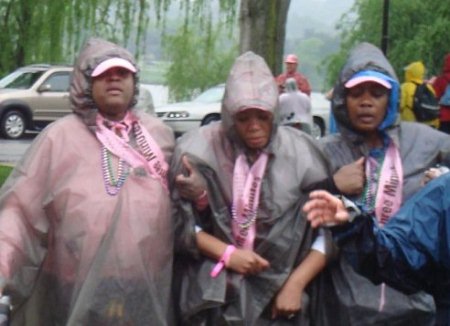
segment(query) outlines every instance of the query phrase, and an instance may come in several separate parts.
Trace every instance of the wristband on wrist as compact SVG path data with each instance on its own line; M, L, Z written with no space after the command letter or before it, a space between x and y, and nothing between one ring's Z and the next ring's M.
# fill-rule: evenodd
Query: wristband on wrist
M210 276L214 278L218 276L222 270L223 268L228 266L231 255L236 249L237 248L233 245L228 245L225 250L225 251L221 257L220 256L219 262L215 265L210 274Z
M195 204L196 208L201 211L207 207L209 203L208 202L208 198L206 189L205 191L204 189L200 196L196 199Z

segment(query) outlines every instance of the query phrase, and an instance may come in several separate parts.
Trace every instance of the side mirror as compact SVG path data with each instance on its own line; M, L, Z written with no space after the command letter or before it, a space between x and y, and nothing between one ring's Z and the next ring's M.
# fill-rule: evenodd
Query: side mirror
M45 84L41 85L38 89L38 92L46 92L51 90L51 85L49 84Z

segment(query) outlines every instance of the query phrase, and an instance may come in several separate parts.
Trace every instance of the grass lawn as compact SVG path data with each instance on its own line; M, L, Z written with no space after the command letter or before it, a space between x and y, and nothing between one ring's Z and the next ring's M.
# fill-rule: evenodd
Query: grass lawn
M2 165L0 165L0 187L1 187L12 170L13 168L12 166Z

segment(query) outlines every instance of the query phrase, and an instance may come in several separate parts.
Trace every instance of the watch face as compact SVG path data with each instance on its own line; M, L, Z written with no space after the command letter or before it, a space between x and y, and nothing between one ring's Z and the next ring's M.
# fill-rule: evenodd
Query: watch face
M357 216L361 215L361 211L356 204L352 201L343 196L339 196L342 201L344 205L344 206L347 210L349 215L349 220L347 221L352 222Z

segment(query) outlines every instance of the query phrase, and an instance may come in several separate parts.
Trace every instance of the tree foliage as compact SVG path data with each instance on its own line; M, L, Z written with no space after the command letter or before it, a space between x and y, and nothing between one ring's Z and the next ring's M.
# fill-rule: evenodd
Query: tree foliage
M276 73L281 65L287 11L289 7L290 0L126 0L57 0L0 0L0 16L3 28L0 38L2 49L0 53L0 73L4 74L22 65L41 62L54 63L71 63L87 38L93 36L102 37L134 50L136 57L140 56L152 16L160 23L163 35L167 37L166 42L167 52L173 64L168 74L168 83L176 98L188 97L194 88L201 90L218 82L224 81L231 62L238 53L235 45L237 41L231 37L224 36L226 31L230 34L236 30L238 12L246 23L241 28L241 35L251 36L241 43L241 52L251 50L263 56ZM175 34L166 33L166 14L169 8L178 5L181 10L181 23ZM226 51L219 49L224 43Z
M72 62L75 54L79 51L80 45L90 36L100 36L124 45L134 44L139 45L142 40L149 21L148 11L152 10L159 14L165 7L169 0L155 0L151 1L139 0L123 0L119 1L107 0L92 0L88 1L80 0L0 0L0 20L3 28L0 37L2 48L0 52L0 73L8 72L15 68L26 64L40 62L58 63L63 62Z
M185 100L191 98L195 91L202 91L211 86L222 83L225 81L231 66L237 54L237 40L229 40L224 37L223 26L219 25L213 28L211 24L208 24L207 29L197 26L193 26L189 27L183 26L176 34L166 37L164 46L166 55L172 62L166 74L166 81L169 86L170 92L170 96L172 100Z
M238 53L252 51L263 56L275 75L280 71L284 46L286 18L291 0L269 0L265 1L255 0L218 0L214 1L198 0L194 1L181 1L184 12L184 25L174 35L166 36L166 57L170 59L172 64L167 75L167 82L173 99L187 99L196 90L202 90L206 88L225 81L231 65ZM239 50L235 46L238 41L228 36L236 30L237 12L239 13ZM220 10L218 17L214 17L211 9L213 4L218 1ZM218 24L217 28L211 27Z
M387 56L397 73L399 78L403 79L403 67L413 61L422 60L428 70L429 75L437 74L441 71L444 55L449 52L450 37L448 17L450 17L450 2L437 0L424 1L420 0L391 0L389 7L389 27ZM349 13L343 16L337 27L341 36L341 46L339 52L329 57L326 62L328 69L328 81L331 85L336 79L338 72L345 60L349 50L356 44L362 41L367 41L381 47L383 0L356 0L355 4Z

